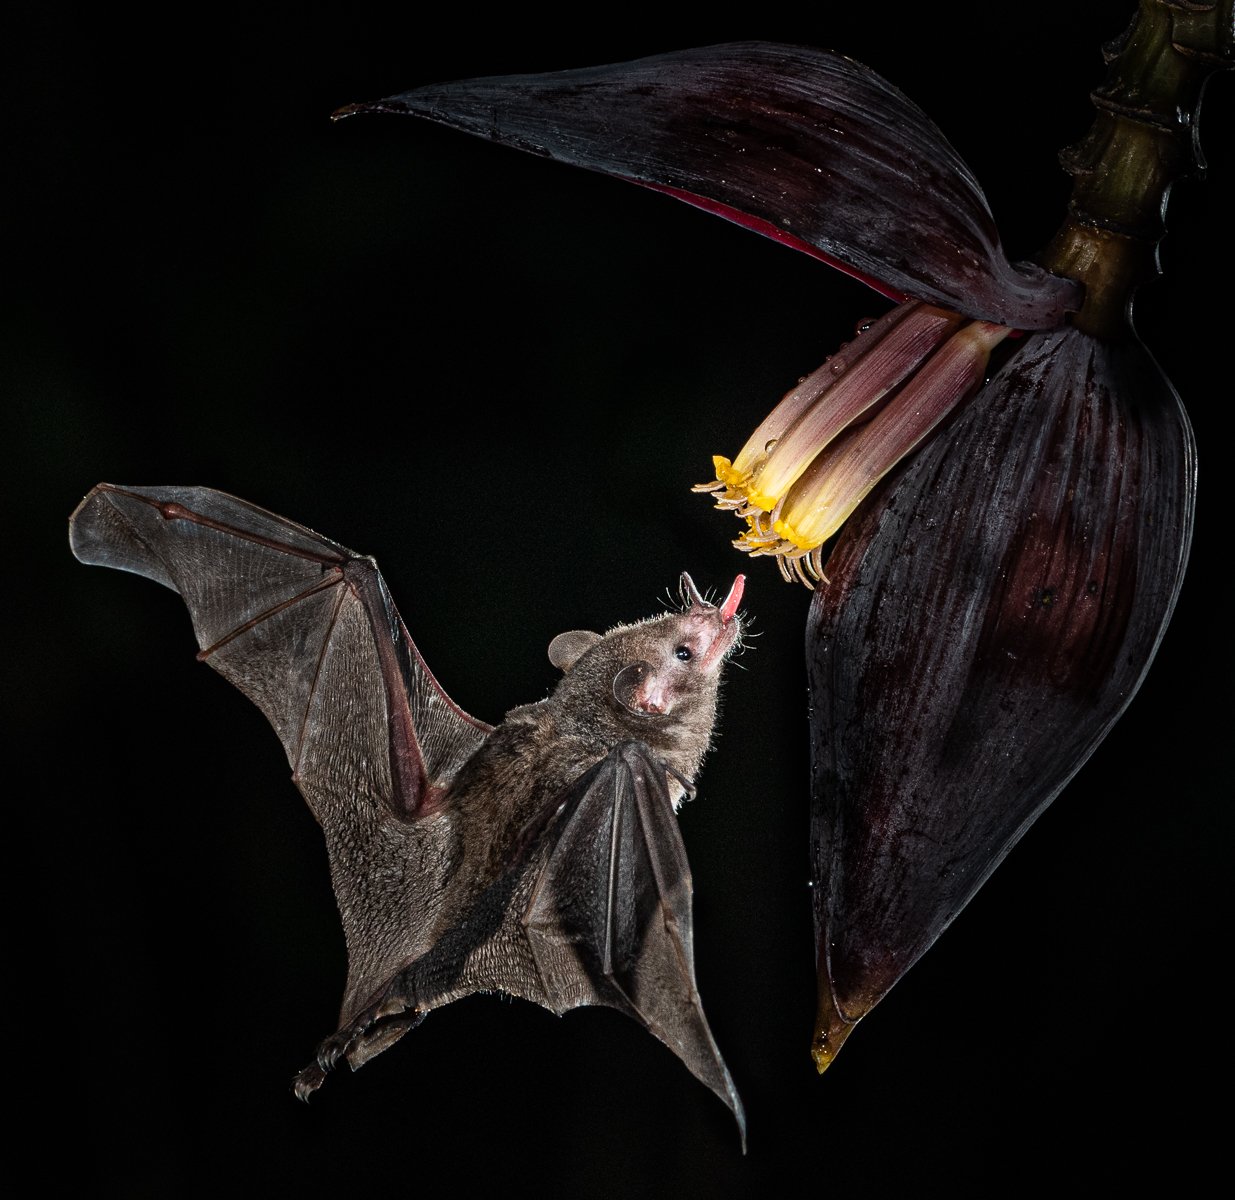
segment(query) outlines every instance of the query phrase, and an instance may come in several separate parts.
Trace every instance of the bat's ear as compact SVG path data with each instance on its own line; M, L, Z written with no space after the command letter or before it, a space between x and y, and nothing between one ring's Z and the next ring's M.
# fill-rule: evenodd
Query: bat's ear
M602 639L600 634L585 630L573 630L557 635L551 642L548 649L548 656L552 664L563 672L568 672L581 655Z

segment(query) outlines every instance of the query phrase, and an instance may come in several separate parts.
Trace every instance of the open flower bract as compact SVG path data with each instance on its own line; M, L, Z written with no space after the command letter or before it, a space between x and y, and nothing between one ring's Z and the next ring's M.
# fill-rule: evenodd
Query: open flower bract
M807 626L807 664L812 702L812 852L820 995L814 1055L822 1071L855 1025L925 952L1106 735L1144 677L1176 600L1187 558L1195 495L1195 451L1190 424L1169 382L1140 343L1111 344L1071 329L1031 337L940 438L929 443L843 531L828 562L829 586L816 590Z
M1075 282L1050 275L1034 264L1009 264L984 194L966 165L929 117L893 85L865 65L828 50L763 42L739 42L685 50L612 65L538 74L471 79L423 86L380 101L350 105L335 114L390 113L424 118L514 148L620 177L670 194L855 274L890 296L917 297L976 318L1028 329L1053 328L1082 295Z

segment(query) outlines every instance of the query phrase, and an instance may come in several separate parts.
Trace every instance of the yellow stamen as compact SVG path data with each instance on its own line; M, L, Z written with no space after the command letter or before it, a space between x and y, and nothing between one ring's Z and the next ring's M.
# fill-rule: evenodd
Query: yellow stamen
M747 480L747 473L734 469L729 459L719 455L713 457L713 464L717 480L731 487L740 490Z

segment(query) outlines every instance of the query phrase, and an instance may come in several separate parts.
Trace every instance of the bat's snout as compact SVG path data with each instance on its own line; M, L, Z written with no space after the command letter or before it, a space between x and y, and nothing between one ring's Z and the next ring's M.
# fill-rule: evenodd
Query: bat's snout
M735 579L728 593L718 609L722 625L728 625L735 616L744 592L745 576L740 574ZM680 575L679 591L683 604L688 609L701 609L714 610L716 606L708 602L699 591L688 573L684 572Z

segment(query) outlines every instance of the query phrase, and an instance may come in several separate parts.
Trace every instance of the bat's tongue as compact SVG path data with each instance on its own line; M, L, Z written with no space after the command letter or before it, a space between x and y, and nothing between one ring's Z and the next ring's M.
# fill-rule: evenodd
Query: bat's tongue
M740 574L735 579L727 595L720 608L720 616L722 623L727 625L735 616L744 591L745 581L745 576Z

